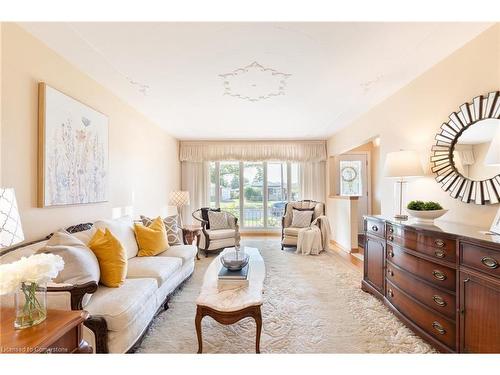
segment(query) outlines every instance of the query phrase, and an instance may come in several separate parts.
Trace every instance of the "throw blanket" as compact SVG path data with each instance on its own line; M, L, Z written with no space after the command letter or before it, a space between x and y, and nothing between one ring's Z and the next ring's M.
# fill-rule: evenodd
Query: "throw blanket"
M320 216L312 222L310 226L302 229L298 232L297 248L296 252L308 255L318 255L320 252L328 249L330 240L330 227L328 219L326 216Z

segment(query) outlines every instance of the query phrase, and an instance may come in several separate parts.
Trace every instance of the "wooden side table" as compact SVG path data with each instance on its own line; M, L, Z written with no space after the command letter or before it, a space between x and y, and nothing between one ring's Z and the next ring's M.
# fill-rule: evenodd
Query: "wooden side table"
M10 354L45 353L93 353L92 348L82 337L83 322L89 317L89 313L82 310L73 310L69 311L61 310L48 310L47 317L45 321L35 326L19 330L14 328L15 313L13 308L0 308L0 353Z
M198 251L196 255L196 259L199 260L199 244L201 236L202 230L203 229L199 226L193 225L187 225L182 227L183 238L184 244L193 244L193 242L196 238L196 244Z

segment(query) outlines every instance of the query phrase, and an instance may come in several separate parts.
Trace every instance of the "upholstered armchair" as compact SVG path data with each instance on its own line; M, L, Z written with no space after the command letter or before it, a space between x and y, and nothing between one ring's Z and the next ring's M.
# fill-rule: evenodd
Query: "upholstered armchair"
M199 249L204 251L206 258L209 252L222 250L228 247L234 247L237 243L239 244L240 237L238 220L232 213L218 209L202 208L192 212L192 217L201 224L202 230L198 245ZM216 229L210 228L210 224L208 218L208 211L222 212L226 213L227 217L228 227L223 229Z
M301 228L296 228L291 226L292 223L293 209L304 210L311 209L314 211L313 214L312 221L320 216L325 215L325 204L323 203L311 200L303 200L286 203L284 215L282 218L282 235L281 248L283 251L284 247L297 247L298 233Z

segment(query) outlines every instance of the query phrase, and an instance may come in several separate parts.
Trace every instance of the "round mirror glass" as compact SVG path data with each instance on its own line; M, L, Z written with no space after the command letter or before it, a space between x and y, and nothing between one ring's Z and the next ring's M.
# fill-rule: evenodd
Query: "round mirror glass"
M459 137L453 150L453 162L457 171L463 176L474 181L481 181L490 179L500 174L500 119L484 119L468 127Z

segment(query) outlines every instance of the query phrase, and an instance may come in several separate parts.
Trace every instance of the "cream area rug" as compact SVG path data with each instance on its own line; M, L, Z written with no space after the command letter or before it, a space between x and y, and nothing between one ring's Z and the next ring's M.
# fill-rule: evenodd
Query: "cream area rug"
M261 342L261 353L427 353L435 351L430 346L411 332L378 300L360 289L361 271L350 265L334 252L324 252L318 256L307 256L295 254L292 248L281 252L279 239L242 240L242 245L259 248L266 264L266 276L264 288L264 303L262 307L263 324ZM198 295L205 270L215 256L203 257L197 262L193 277L171 299L169 309L161 313L155 320L137 352L142 353L197 353L197 340L194 322L196 310L195 301ZM255 322L249 318L230 326L221 325L208 316L202 320L203 353L255 353Z

